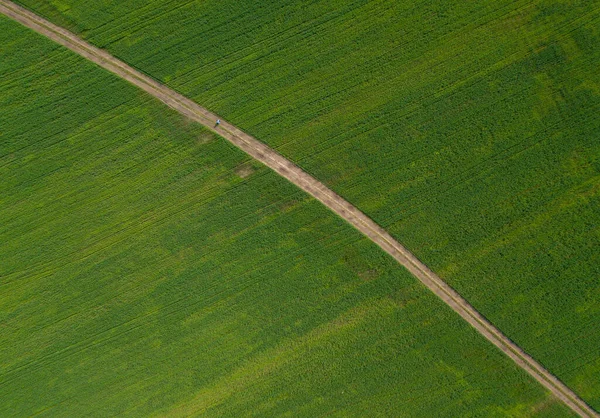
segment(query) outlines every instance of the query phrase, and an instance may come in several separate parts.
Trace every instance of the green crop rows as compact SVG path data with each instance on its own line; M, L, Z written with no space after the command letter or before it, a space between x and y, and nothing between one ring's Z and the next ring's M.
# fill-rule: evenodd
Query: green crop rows
M193 1L185 3L146 1L134 6L127 2L52 1L24 0L24 4L79 33L91 41L224 116L294 160L375 219L474 304L488 318L596 408L600 410L600 249L600 117L600 3L582 0L446 2L355 1L281 2Z
M326 414L345 416L569 416L569 412L380 250L316 202L221 139L182 118L133 87L2 16L0 25L2 51L0 93L0 276L0 416L150 416L204 414L208 416L285 415L314 417Z

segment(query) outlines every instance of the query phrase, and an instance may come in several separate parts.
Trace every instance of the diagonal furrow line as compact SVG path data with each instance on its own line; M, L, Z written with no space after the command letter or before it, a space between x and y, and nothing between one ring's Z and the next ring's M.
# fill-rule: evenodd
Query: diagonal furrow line
M218 116L107 53L87 43L68 31L55 25L19 6L7 0L0 0L0 12L14 20L66 47L147 92L183 115L204 125L300 188L318 200L357 229L394 258L481 334L576 413L583 417L600 418L598 414L572 391L496 328L455 291L382 228L355 207L297 166L261 142L232 125L224 121L218 126L214 125Z

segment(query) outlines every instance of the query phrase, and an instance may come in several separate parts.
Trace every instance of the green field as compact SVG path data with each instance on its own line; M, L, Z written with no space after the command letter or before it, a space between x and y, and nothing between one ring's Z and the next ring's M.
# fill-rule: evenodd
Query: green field
M563 407L378 248L302 192L225 142L124 82L2 16L0 26L2 50L0 92L0 286L0 416L250 416L497 416L572 416Z
M199 1L183 2L102 2L25 0L21 3L68 28L215 111L291 158L384 226L503 331L596 408L600 410L600 250L600 70L600 1L538 1L434 2L362 1L274 2Z

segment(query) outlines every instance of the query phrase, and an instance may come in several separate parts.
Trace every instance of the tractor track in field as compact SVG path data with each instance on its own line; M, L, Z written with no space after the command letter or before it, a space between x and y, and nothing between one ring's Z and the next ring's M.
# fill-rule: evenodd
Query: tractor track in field
M140 88L185 116L207 127L300 188L318 200L357 229L394 258L481 334L515 362L520 367L528 373L573 411L583 417L600 417L597 413L572 391L507 337L486 319L463 298L382 228L355 207L297 166L261 142L224 120L219 126L215 126L215 122L219 117L201 106L100 49L89 44L70 32L7 0L0 0L0 12L10 18L62 45Z

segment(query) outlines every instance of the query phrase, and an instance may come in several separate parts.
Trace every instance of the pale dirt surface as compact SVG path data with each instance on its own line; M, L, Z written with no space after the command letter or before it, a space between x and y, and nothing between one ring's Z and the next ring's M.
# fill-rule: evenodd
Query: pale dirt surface
M89 44L70 32L57 26L9 1L0 0L0 12L7 16L62 45L144 90L180 113L197 122L229 141L314 197L361 232L394 258L481 334L508 356L520 367L531 375L554 395L580 416L600 418L598 414L572 391L497 329L453 289L421 262L382 228L355 207L297 166L264 144L187 98L145 75L102 50ZM221 119L221 124L217 127L215 123L217 119Z
M236 175L243 179L247 178L255 172L254 168L248 164L244 164L236 168L235 171Z

